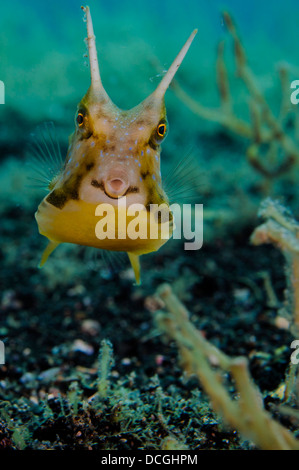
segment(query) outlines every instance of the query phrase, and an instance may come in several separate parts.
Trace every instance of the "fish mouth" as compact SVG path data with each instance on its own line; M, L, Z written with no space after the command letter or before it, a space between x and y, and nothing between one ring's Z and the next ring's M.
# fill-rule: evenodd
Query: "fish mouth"
M129 185L125 190L125 192L121 192L123 191L122 182L117 178L113 180L112 179L113 183L108 182L108 192L106 189L107 186L103 181L99 182L96 180L92 180L91 185L103 191L105 195L111 199L117 199L131 193L139 193L139 189L137 186L133 186Z
M129 182L125 180L125 179L118 176L115 177L111 178L110 178L104 181L104 190L106 194L110 197L114 199L125 195L129 187Z
M130 183L127 171L120 166L117 165L116 167L110 169L103 179L104 190L106 194L110 197L114 199L124 196L130 186Z

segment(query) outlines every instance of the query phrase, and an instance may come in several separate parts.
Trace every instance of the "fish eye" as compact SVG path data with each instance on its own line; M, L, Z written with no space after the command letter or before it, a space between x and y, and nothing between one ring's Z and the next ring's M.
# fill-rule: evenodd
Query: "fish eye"
M80 128L83 125L84 121L84 117L82 113L78 113L76 119L76 121Z
M164 137L166 132L166 124L164 123L160 123L157 128L157 133L159 137Z

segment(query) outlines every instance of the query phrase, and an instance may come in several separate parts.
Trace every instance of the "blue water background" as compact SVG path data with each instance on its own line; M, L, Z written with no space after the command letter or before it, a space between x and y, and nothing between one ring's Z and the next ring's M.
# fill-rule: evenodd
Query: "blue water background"
M142 1L122 0L98 1L90 0L90 4L97 40L103 79L112 96L124 107L130 107L143 98L154 87L156 71L149 66L151 52L157 57L166 69L194 27L200 31L185 62L185 73L194 76L194 80L204 80L211 74L214 65L216 44L226 35L221 13L225 9L231 12L236 20L252 64L260 71L267 72L277 61L286 60L299 65L298 40L299 3L295 0L280 0L263 2L255 0L242 2L237 0L188 0ZM81 1L73 0L42 2L36 0L20 1L2 3L0 22L0 79L6 83L6 102L25 111L30 106L30 115L51 114L48 104L71 102L79 97L89 84L89 77L83 56L86 51L84 42L85 26L82 20ZM143 77L138 83L133 81ZM126 89L125 82L130 85Z

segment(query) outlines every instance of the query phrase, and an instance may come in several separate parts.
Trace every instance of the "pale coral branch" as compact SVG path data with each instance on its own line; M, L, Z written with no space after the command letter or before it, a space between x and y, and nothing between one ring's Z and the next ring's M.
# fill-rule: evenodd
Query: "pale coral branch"
M288 76L286 67L280 67L279 73L282 92L279 117L275 117L259 86L258 81L249 66L244 48L239 37L236 27L230 15L225 11L223 17L229 33L233 40L237 74L244 83L249 94L249 102L251 119L249 123L238 117L234 112L227 71L224 59L224 42L219 43L216 62L217 84L220 96L220 107L215 109L204 106L196 99L190 96L178 83L174 82L172 88L179 99L194 113L202 118L219 124L238 135L251 141L247 151L247 157L251 165L258 171L267 178L274 178L288 171L299 159L299 146L287 133L283 126L285 118L289 110L287 84ZM270 148L269 154L262 152L262 144L268 144ZM281 148L285 154L282 161L278 158ZM295 121L295 131L298 127ZM297 136L295 132L295 140Z
M282 93L280 110L279 115L279 122L282 124L284 120L287 116L291 110L290 95L289 91L290 87L290 79L287 64L279 64L278 69L279 76L281 85L281 93Z
M290 281L292 289L293 305L293 322L296 328L299 328L299 225L290 215L286 216L283 207L271 200L265 200L261 214L266 220L265 222L256 228L251 236L251 243L255 245L259 245L267 243L271 243L279 248L285 256L290 268Z
M250 94L256 101L261 106L264 119L273 133L273 139L279 140L282 146L287 153L296 156L297 160L299 158L299 154L297 146L292 141L284 131L280 123L280 119L276 119L272 111L259 87L256 79L251 69L249 68L245 51L241 43L241 41L238 35L232 19L226 11L224 17L227 27L233 38L235 43L235 53L237 64L238 72L247 87ZM284 99L282 99L282 106L284 103Z
M214 410L222 416L226 424L237 430L246 438L254 442L259 448L267 450L299 450L299 441L284 427L273 419L269 413L264 409L262 398L257 388L253 383L249 373L246 359L242 357L236 358L231 358L223 353L204 338L189 320L188 312L172 291L170 285L161 285L157 292L158 297L164 302L167 313L160 312L157 316L158 324L169 338L175 341L178 346L184 369L198 377L201 385L210 398ZM219 369L229 371L236 384L236 389L239 395L239 399L235 400L226 387L219 379Z
M297 328L298 331L299 329L299 258L298 254L293 256L292 268L291 281L293 289L294 301L294 323Z
M217 79L217 83L220 95L221 101L221 105L222 109L228 113L232 114L232 107L230 91L228 76L226 65L224 59L224 40L218 44L218 51L216 65Z
M196 114L205 119L219 124L223 126L244 137L251 139L252 137L252 130L249 124L226 111L224 113L222 108L209 108L204 106L198 101L192 98L181 86L177 81L174 81L171 87L179 99Z

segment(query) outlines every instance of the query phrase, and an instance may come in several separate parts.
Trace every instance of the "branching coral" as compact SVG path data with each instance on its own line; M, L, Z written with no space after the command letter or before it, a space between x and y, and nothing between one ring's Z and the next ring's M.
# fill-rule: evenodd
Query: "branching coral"
M157 321L159 326L178 346L184 369L190 373L196 374L203 388L210 398L215 411L221 415L226 423L238 431L246 438L254 442L259 448L267 450L299 450L299 441L287 429L272 418L269 412L265 410L261 395L250 377L246 358L242 357L230 358L203 337L201 333L190 322L188 312L172 291L169 285L163 285L158 289L157 296L164 302L167 313L161 312L157 314ZM229 372L235 383L236 390L239 396L238 401L231 396L220 375L221 371Z
M292 320L294 325L294 332L299 332L299 224L283 206L277 202L267 198L263 203L258 214L265 219L265 222L255 229L251 237L251 241L254 245L258 245L266 243L271 243L279 247L286 259L288 268L290 272L287 277L290 285L291 299L292 304L289 310L293 312L293 316Z
M204 106L197 100L191 97L175 80L172 87L177 96L196 114L204 119L218 123L236 134L249 140L250 144L247 149L247 157L251 165L260 173L267 178L274 178L289 170L295 163L299 161L298 138L299 123L297 113L294 122L295 131L292 138L287 131L288 119L290 112L296 109L290 105L290 83L288 75L288 66L280 63L279 70L279 75L281 87L281 102L278 118L274 115L259 86L257 79L249 66L246 54L234 23L230 15L225 11L223 17L229 33L233 41L237 75L245 85L249 96L249 106L251 121L247 122L235 114L233 100L231 94L227 68L224 58L224 42L220 43L218 47L216 66L217 76L217 84L220 97L220 107L215 109ZM266 146L267 152L263 151Z

